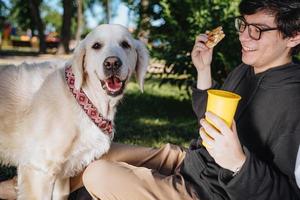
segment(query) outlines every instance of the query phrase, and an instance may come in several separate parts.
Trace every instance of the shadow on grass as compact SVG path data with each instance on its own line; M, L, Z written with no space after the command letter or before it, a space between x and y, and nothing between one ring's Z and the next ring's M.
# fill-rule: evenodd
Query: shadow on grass
M150 146L158 146L168 142L180 145L187 145L191 139L197 137L197 122L196 117L193 113L190 100L178 100L171 97L165 97L148 94L143 94L136 93L132 94L127 94L119 107L115 122L116 130L115 141Z

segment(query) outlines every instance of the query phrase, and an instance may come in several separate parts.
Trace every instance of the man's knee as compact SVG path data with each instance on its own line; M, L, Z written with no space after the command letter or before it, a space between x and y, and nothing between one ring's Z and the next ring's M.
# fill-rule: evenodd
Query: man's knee
M113 194L119 194L123 189L124 184L127 184L127 181L131 179L127 176L128 169L120 163L109 161L103 160L99 160L90 164L86 169L83 174L82 180L84 185L89 193L95 197L102 199L110 199ZM128 164L123 164L126 165Z
M82 181L86 188L90 188L94 186L92 185L98 185L109 177L107 177L105 176L111 175L110 170L111 163L108 161L103 160L99 160L90 164L85 170L82 176Z

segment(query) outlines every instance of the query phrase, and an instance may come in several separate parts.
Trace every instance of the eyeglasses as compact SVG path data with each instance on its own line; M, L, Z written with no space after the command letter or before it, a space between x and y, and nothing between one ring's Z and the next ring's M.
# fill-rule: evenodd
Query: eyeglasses
M243 17L239 17L235 18L235 26L236 30L240 33L243 33L246 29L248 26L248 33L250 37L251 38L255 40L259 40L261 37L262 32L270 31L274 30L278 30L278 28L277 27L271 28L264 28L266 29L261 28L254 24L251 24L247 23Z

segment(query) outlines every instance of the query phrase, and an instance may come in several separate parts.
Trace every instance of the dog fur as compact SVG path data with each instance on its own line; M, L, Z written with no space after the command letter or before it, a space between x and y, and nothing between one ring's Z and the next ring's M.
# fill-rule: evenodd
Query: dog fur
M72 58L63 68L52 63L28 64L24 63L19 66L10 65L0 68L0 160L2 164L17 166L18 176L18 199L27 200L35 200L66 199L69 192L69 177L73 176L84 169L89 163L98 158L109 150L112 138L105 134L96 126L82 109L70 91L65 80L65 67L71 66L75 77L75 88L83 90L100 113L107 119L113 121L118 103L123 96L123 90L116 94L101 85L109 76L115 75L126 84L133 73L136 72L137 81L142 89L144 77L146 73L148 64L148 53L145 47L140 41L133 39L131 35L126 28L119 25L101 25L88 34L76 48ZM112 72L106 69L104 65L105 59L112 56L118 58L122 64L119 69Z

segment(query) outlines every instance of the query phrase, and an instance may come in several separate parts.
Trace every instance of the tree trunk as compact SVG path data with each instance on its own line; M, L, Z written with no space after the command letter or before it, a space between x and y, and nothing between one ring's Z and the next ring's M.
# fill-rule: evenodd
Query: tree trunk
M31 16L34 22L35 23L38 30L39 40L39 49L40 53L46 53L46 45L44 31L44 25L41 18L40 13L40 9L41 0L29 0L29 5L31 13Z
M105 0L103 1L104 7L106 18L106 23L108 23L109 24L111 20L111 16L110 1L109 0Z
M76 44L78 44L78 43L81 39L82 29L83 13L82 4L82 0L77 0L77 24L76 39Z
M63 13L62 25L61 30L60 43L57 54L62 54L66 53L68 54L70 52L69 45L71 37L71 30L72 6L73 6L71 0L62 0L64 12Z
M147 16L147 11L149 8L149 0L141 0L140 7L140 18L141 16L140 22L138 26L138 36L143 42L148 43L148 40L150 32L150 19L148 15Z

